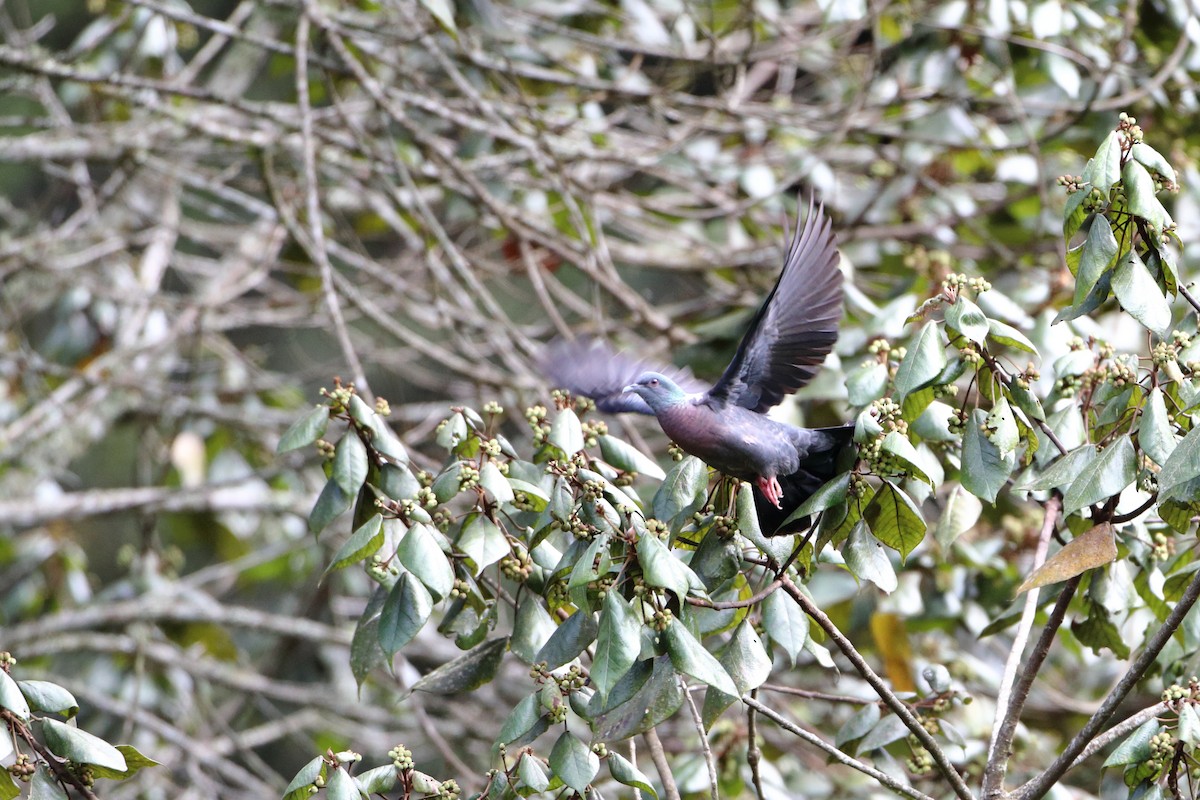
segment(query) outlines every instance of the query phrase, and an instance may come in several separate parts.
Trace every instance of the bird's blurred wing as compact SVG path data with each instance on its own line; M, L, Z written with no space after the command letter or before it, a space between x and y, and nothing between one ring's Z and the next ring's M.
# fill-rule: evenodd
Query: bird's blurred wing
M762 413L811 380L837 340L837 324L842 316L842 275L838 267L839 257L830 219L810 201L807 219L792 240L780 278L754 317L731 362L710 393L711 398L721 404L737 405Z
M653 415L653 411L645 401L636 394L623 392L623 388L646 371L659 372L676 382L687 393L702 393L709 388L707 384L695 378L689 370L662 365L613 350L608 344L598 339L582 338L571 341L559 338L547 345L540 361L540 370L553 385L594 400L598 409L607 413L632 412Z

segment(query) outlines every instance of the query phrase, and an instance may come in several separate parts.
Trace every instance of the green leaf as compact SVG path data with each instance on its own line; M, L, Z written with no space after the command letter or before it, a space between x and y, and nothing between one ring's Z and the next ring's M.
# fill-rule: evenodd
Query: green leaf
M901 719L893 715L889 715L881 720L860 742L857 749L859 753L863 753L882 748L909 735L910 731Z
M599 702L599 694L595 695L596 707L587 709L593 716L593 736L600 741L617 741L646 730L673 716L684 702L683 686L667 654L651 659L638 662L614 688L605 702Z
M856 407L863 407L880 398L885 394L889 372L887 365L872 359L849 371L846 377L847 400L850 405Z
M680 672L690 676L728 695L739 696L737 686L716 658L704 648L681 621L675 620L669 624L664 632L666 648L673 666Z
M889 481L885 481L864 511L863 516L873 534L884 544L898 551L903 560L924 538L927 526L919 509L909 496Z
M1172 315L1169 303L1158 285L1136 253L1130 253L1115 269L1112 281L1112 289L1124 309L1146 328L1163 338L1169 335L1172 325Z
M1154 386L1149 394L1139 421L1138 442L1143 452L1159 465L1164 465L1177 445L1177 439L1172 429L1163 394L1159 386Z
M401 574L389 593L380 614L379 627L379 638L380 644L386 654L393 655L412 640L429 619L433 609L433 601L426 587L410 573L406 572Z
M1119 251L1118 243L1113 233L1111 226L1105 216L1098 214L1094 217L1081 253L1074 294L1074 304L1078 305L1084 302L1104 273L1108 271L1115 262Z
M624 785L632 787L655 798L658 796L650 780L629 761L618 753L610 751L606 758L610 773L615 781Z
M1093 445L1087 444L1070 451L1053 462L1039 474L1032 474L1014 488L1018 491L1046 491L1057 488L1061 489L1066 487L1075 480L1082 470L1093 462L1097 455L1097 448Z
M1120 659L1127 659L1131 651L1119 629L1102 605L1091 603L1088 618L1072 621L1071 631L1079 642L1091 648L1099 656L1102 649L1107 648Z
M835 736L835 745L842 749L845 744L854 741L863 737L877 725L881 718L880 706L875 703L867 703L863 708L848 719L839 729Z
M484 642L465 654L441 666L422 677L413 685L412 689L437 694L453 694L472 690L492 680L499 666L508 643L508 637L497 637Z
M395 787L398 778L396 769L393 764L389 763L355 776L356 782L360 791L369 796L375 794L382 795L392 791Z
M1138 728L1118 745L1103 763L1104 768L1142 762L1146 761L1150 755L1150 741L1162 728L1156 719L1151 719Z
M464 526L455 545L474 563L475 570L472 574L477 575L487 567L495 563L512 551L508 540L498 526L484 515L476 513Z
M585 794L588 785L599 771L599 759L586 744L569 732L564 732L554 744L549 759L549 764L555 775L561 779L565 785L573 789L581 795Z
M1069 514L1084 507L1116 495L1125 489L1136 478L1136 455L1129 435L1124 435L1100 452L1097 458L1082 468L1064 493L1064 513Z
M45 784L50 791L42 796L45 800L70 800L65 792L55 781L53 777L43 778L41 773L49 771L44 767L39 765L33 779L35 785ZM21 790L17 785L12 776L7 770L0 770L0 800L14 800L21 795ZM0 748L0 753L6 752Z
M549 443L556 447L569 457L584 448L584 439L581 424L573 409L567 408L559 411L552 424L548 439Z
M590 677L595 690L605 698L619 680L629 671L639 655L641 643L641 623L630 606L617 591L611 589L605 593L596 639L595 653L590 669Z
M331 800L361 800L362 796L360 790L352 777L339 765L328 774L324 795Z
M350 536L338 551L333 560L325 569L324 574L327 575L332 572L363 560L375 554L382 545L384 539L382 515L374 514Z
M42 718L41 724L46 744L50 751L75 763L93 765L123 772L128 768L123 755L115 747L99 737L61 722L48 718Z
M525 495L525 499L536 513L542 511L549 505L549 496L546 491L539 486L510 476L507 480L513 492Z
M948 324L969 340L978 344L984 344L989 331L988 319L981 309L974 303L963 295L959 295L955 303L947 308L945 312L945 319Z
M30 718L30 708L25 697L22 693L19 686L6 671L0 670L0 708L10 712L23 722L28 722Z
M362 486L366 478L369 464L367 450L360 437L350 430L338 443L333 460L331 477L346 496L354 496Z
M335 519L347 510L351 505L354 495L348 495L341 490L336 481L331 479L326 484L319 496L309 516L309 528L312 533L318 534L323 530Z
M298 771L285 790L284 800L302 800L309 797L309 789L317 778L324 776L326 769L324 759L319 756L312 759Z
M905 474L917 480L933 485L929 476L922 468L919 463L922 459L905 434L895 430L886 435L881 445L881 450L892 455L904 464L904 470Z
M537 654L535 662L546 662L549 669L554 670L568 663L578 656L589 645L597 638L598 626L591 612L584 610L578 610L570 616L557 628Z
M1111 523L1106 522L1098 525L1074 538L1025 579L1016 591L1018 595L1032 589L1067 580L1088 570L1103 566L1115 560L1117 556L1114 531Z
M938 326L932 321L928 321L923 327L906 353L898 368L894 382L897 401L902 402L906 395L932 382L939 376L946 364L946 359Z
M541 761L531 753L527 752L522 754L517 767L517 774L521 784L536 793L544 792L550 787L550 779Z
M500 471L495 462L488 460L481 469L479 481L480 485L491 498L493 502L504 503L511 502L514 498L513 489L508 480Z
M786 591L778 590L768 594L763 603L763 623L765 631L771 641L780 646L787 655L791 664L795 666L796 660L809 637L809 619L800 606Z
M1137 142L1131 148L1131 156L1150 171L1158 174L1171 183L1177 182L1175 171L1165 157L1149 146L1142 142Z
M945 506L935 528L935 538L944 551L960 536L974 526L982 511L982 502L960 485L954 487L946 500Z
M896 574L889 558L880 541L873 536L865 523L861 521L855 525L842 549L842 553L848 567L853 575L861 581L870 581L883 591L890 594L898 585Z
M663 480L666 474L659 465L636 448L622 440L613 436L605 434L597 437L603 458L607 463L625 472L634 472L645 475L657 480Z
M79 709L77 701L69 691L55 683L37 680L26 680L17 682L21 692L29 703L29 708L34 711L57 713L67 718L75 716ZM0 699L0 707L4 707L4 703ZM5 693L0 689L0 697Z
M318 405L291 425L279 440L276 450L277 453L283 453L310 445L322 436L326 431L329 419L329 408L324 405Z
M546 721L538 694L536 693L527 696L512 709L502 726L497 738L497 744L509 745L518 741L528 741L527 737L532 733L534 738L547 728Z
M987 417L981 409L975 409L967 425L963 440L962 460L960 475L962 485L974 495L993 504L999 491L1003 487L1016 464L1015 455L1011 452L1005 455L983 432Z
M1125 163L1122 172L1122 181L1125 191L1128 211L1146 221L1160 231L1169 218L1166 211L1157 197L1153 178L1142 164L1133 158Z
M1192 703L1184 702L1180 707L1178 714L1177 738L1188 746L1193 748L1200 744L1200 713Z
M428 526L423 523L413 523L400 541L397 550L397 555L401 563L427 587L439 600L448 597L453 587L454 579L454 571L447 558Z
M1014 381L1003 388L1005 394L1025 416L1030 423L1037 421L1045 421L1046 417L1044 410L1039 400L1032 390L1024 387Z
M788 518L784 525L794 520L833 508L845 502L849 486L849 472L843 472L824 484L812 495L792 514Z
M769 679L772 669L772 661L751 622L744 618L736 627L729 642L723 649L719 661L726 673L732 677L739 692L737 696L728 695L714 688L706 692L701 721L707 729L711 727L723 711L739 699L740 695L762 686Z
M510 651L524 662L531 665L537 662L537 654L558 628L538 595L524 592L521 597L510 643Z
M360 686L372 670L386 663L387 659L380 645L378 632L380 611L388 593L384 586L378 586L372 593L359 619L352 637L350 653L350 664L352 672Z
M689 577L690 569L674 556L668 548L652 534L640 535L636 548L638 560L642 568L644 580L648 585L666 589L674 593L681 599L686 596L691 585L691 581Z
M1200 477L1200 425L1192 428L1178 444L1167 459L1158 475L1159 495L1160 502L1171 499L1190 501L1195 498L1187 496L1187 489L1190 483Z
M988 323L989 331L989 338L996 343L1009 347L1022 350L1038 356L1038 351L1031 341L1020 331L1014 327L995 319L989 319Z
M703 461L689 455L674 466L667 474L655 495L652 506L654 517L666 523L672 523L681 517L686 519L704 503L707 486L707 468Z
M29 800L69 800L69 796L53 773L43 765L39 765L30 786Z
M1102 143L1093 158L1089 160L1081 177L1087 183L1098 189L1106 196L1111 188L1121 177L1121 135L1116 131L1111 131Z

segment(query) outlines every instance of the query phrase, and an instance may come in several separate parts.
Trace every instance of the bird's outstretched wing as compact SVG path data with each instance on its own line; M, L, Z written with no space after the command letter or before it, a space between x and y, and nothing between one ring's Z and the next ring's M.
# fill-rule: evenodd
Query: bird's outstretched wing
M557 339L546 346L539 364L540 370L553 385L594 400L599 410L608 413L632 412L653 415L653 411L643 399L635 394L623 392L623 388L644 372L656 371L672 379L687 393L701 393L709 389L707 384L695 378L690 370L661 365L648 360L638 359L614 350L602 340L590 338L573 340Z
M807 219L792 240L780 278L754 317L731 362L710 392L710 397L719 404L737 405L762 413L811 380L837 340L837 326L842 314L842 275L838 267L839 257L829 218L810 201Z

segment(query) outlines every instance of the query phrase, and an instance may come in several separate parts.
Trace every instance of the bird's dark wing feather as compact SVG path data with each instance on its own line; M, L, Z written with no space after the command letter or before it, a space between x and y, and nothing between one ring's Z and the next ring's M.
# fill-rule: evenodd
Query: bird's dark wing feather
M836 341L838 323L842 314L842 276L838 266L838 254L829 218L810 201L808 217L791 242L780 278L754 317L731 362L710 392L710 397L718 405L737 405L762 413L811 380Z
M707 384L695 378L689 370L658 364L615 351L600 339L582 338L573 341L558 339L547 345L540 360L540 370L553 385L594 400L599 410L608 413L632 412L653 415L653 411L645 401L636 394L623 392L623 388L645 372L652 371L662 374L676 382L687 393L702 393L709 389Z

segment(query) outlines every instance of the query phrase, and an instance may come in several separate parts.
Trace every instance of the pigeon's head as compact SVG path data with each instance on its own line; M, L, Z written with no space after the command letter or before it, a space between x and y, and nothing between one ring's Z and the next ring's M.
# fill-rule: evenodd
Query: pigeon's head
M687 394L673 381L661 373L653 372L644 372L633 383L624 387L624 391L636 394L642 398L650 407L656 413L661 410L683 402Z

